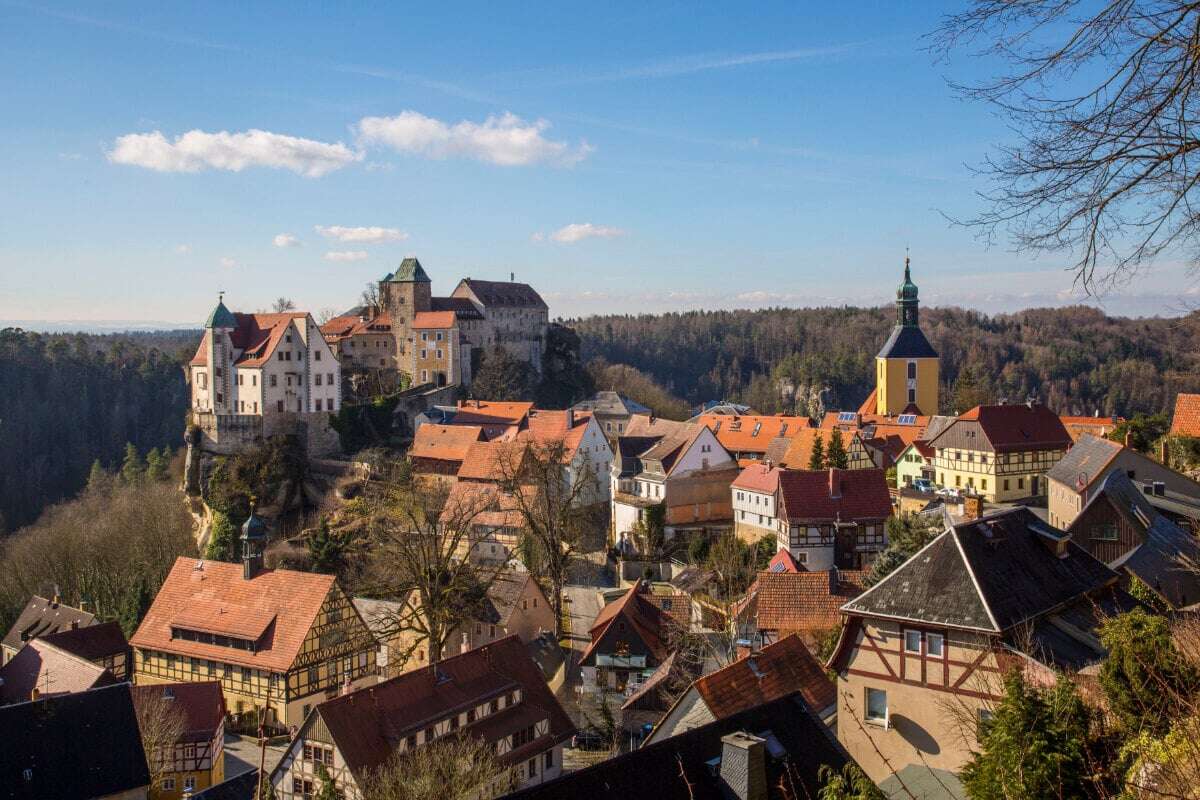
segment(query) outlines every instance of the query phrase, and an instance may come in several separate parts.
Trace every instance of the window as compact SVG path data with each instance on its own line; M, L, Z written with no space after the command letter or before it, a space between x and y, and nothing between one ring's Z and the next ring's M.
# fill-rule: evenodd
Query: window
M916 397L916 389L909 388L907 394L908 392L908 403L915 403Z
M282 400L278 400L277 403L277 411L279 412L283 412L284 410L284 401Z
M406 737L406 749L410 751L415 749L417 745L417 738L415 734Z
M986 735L988 728L993 720L994 715L991 710L984 708L978 709L977 732L977 740L981 740Z
M932 658L942 658L944 655L944 635L936 633L926 633L926 646L927 654Z
M321 386L323 377L321 373L317 373L315 376L315 386Z
M333 373L331 372L326 374L327 384L333 386L334 384Z
M435 728L432 726L430 726L425 729L424 734L424 742L428 743L434 740L435 736Z
M269 385L272 387L276 387L278 382L276 375L271 375L270 378Z
M162 779L161 789L168 791L174 791L176 784L174 777L166 777Z
M422 359L426 359L427 357L427 352L429 352L425 349L420 350L420 358Z
M184 790L186 791L195 789L195 778L190 776L184 779Z
M904 646L905 652L909 653L920 654L921 650L921 643L922 635L920 631L906 630L904 633Z
M244 378L243 374L239 373L237 376L237 385L242 386L243 384L243 378Z
M888 720L887 694L885 690L870 688L866 688L865 721L886 724Z
M319 411L323 410L322 409L323 400L319 398L315 400L315 410L319 412Z
M436 358L440 360L441 359L443 358L443 352L440 348L435 351L436 355Z
M284 359L284 353L281 351L277 353L277 360L279 361L283 361Z
M322 353L319 350L315 352L314 360L319 361L321 360Z
M1003 489L1007 492L1010 488L1010 483L1009 479L1005 478L1003 482Z
M1118 529L1116 523L1100 523L1092 526L1092 534L1091 539L1099 541L1119 541Z
M1017 487L1019 490L1024 489L1024 478L1020 476L1017 480Z
M439 331L439 332L436 333L436 340L438 341L442 341L443 337L443 333Z
M527 767L527 771L528 777L532 778L536 775L536 771L537 763L536 758L529 760Z
M907 366L907 377L911 380L916 378L917 368L916 362L910 361Z
M544 755L544 764L543 769L546 770L552 769L554 765L553 750L548 750Z

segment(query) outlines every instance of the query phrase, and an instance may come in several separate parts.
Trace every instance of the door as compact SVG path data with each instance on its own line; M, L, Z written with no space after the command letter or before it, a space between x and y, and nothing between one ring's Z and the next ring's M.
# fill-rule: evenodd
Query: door
M850 526L837 528L835 536L835 563L839 569L857 569L859 558L856 550L857 538L857 528Z

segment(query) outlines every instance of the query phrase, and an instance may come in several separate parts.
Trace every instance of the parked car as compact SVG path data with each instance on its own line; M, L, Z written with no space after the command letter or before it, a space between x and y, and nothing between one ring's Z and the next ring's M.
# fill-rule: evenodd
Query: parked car
M926 478L916 478L912 484L913 488L919 491L927 493L931 493L935 491L935 488L932 482Z

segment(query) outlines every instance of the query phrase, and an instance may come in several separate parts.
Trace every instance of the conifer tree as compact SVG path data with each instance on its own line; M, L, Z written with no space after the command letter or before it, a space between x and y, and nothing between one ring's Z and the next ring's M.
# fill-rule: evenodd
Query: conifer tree
M809 470L820 470L825 468L825 456L822 436L817 435L814 440L808 466Z
M158 481L166 480L169 477L168 472L168 459L166 455L157 448L152 448L147 455L146 460L146 477L151 480Z
M1129 734L1149 731L1155 735L1164 735L1175 717L1188 708L1199 677L1178 651L1172 638L1170 625L1165 617L1136 610L1110 618L1100 628L1100 640L1109 653L1100 669L1099 680L1109 707Z
M130 484L135 483L141 480L145 473L145 465L135 445L131 443L126 443L125 454L121 470L121 476L123 481Z
M237 532L236 528L224 512L214 510L210 536L205 553L205 558L212 560L231 562L237 561L236 543L237 537Z
M109 482L110 477L103 467L99 459L93 461L89 474L87 485L88 489L96 490L104 488Z
M845 447L840 429L835 428L832 432L829 446L826 456L826 466L829 468L848 469L848 455Z

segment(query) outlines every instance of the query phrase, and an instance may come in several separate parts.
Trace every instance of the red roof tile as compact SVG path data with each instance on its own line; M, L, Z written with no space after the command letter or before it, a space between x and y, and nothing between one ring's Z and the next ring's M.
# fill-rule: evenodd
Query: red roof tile
M797 636L789 635L755 653L696 680L693 684L716 720L720 720L756 706L768 703L799 691L811 710L817 713L834 705L836 700L836 688L821 665Z
M233 313L238 326L232 332L230 337L234 347L241 352L234 364L240 367L255 367L260 366L270 359L292 322L298 320L305 321L308 316L308 312L287 312L283 313L255 314ZM206 331L194 357L189 363L193 366L207 366L207 343L210 333Z
M822 572L760 572L752 589L757 628L763 630L806 633L827 630L840 624L840 606L861 594L867 571L835 570ZM836 577L837 587L830 586Z
M33 639L22 648L0 669L0 705L31 700L35 687L42 696L76 693L95 687L106 686L117 682L116 678L104 668L41 639Z
M1179 393L1177 395L1170 433L1174 435L1181 435L1195 437L1200 437L1200 394Z
M473 444L484 440L483 427L468 425L446 425L434 423L424 423L417 430L409 453L410 457L462 462Z
M885 519L892 514L892 504L884 470L878 469L845 470L829 469L820 471L800 470L788 470L780 473L780 486L783 509L781 515L790 520L838 520L845 522L860 520Z
M426 311L420 312L413 316L412 329L449 329L454 327L456 323L455 313L452 311Z
M812 424L808 417L798 416L785 416L751 415L735 416L716 414L704 414L694 420L712 430L720 443L730 452L745 452L764 453L773 438L794 435L796 431L811 428Z
M995 452L1005 452L1038 449L1069 448L1072 443L1072 439L1058 416L1045 406L1039 404L980 405L960 415L957 420L930 442L937 447L937 442L960 421L977 421Z
M662 662L669 654L668 643L669 634L668 625L676 615L663 612L661 600L657 602L646 592L641 591L641 584L635 584L621 598L606 605L597 616L589 631L592 640L580 658L580 664L584 663L591 657L610 626L618 619L622 619L636 631L654 656L656 661Z
M140 685L131 687L132 696L135 708L159 696L165 698L183 712L185 723L184 733L179 741L207 741L213 739L224 720L226 708L220 681L203 681Z
M134 646L282 672L293 664L321 606L335 585L333 576L279 569L263 569L250 580L243 579L243 565L181 557L176 561L130 643ZM190 609L200 607L212 610L215 618L207 623L209 627L229 632L246 630L248 621L253 618L255 628L267 615L273 618L255 652L182 639L171 639L171 625L181 619L191 620Z
M732 483L732 488L742 489L759 493L774 494L779 485L779 469L765 464L754 463L742 469L738 476Z

